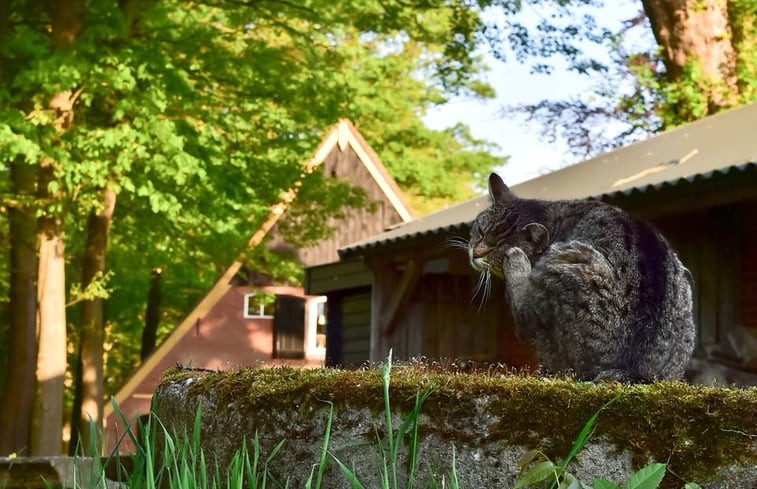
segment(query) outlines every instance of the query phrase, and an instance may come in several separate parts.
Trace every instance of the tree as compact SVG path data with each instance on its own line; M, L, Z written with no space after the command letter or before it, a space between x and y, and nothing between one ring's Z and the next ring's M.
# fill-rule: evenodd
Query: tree
M109 385L119 382L138 361L139 333L151 268L164 269L163 331L189 308L222 268L234 257L277 196L299 178L302 163L313 150L325 129L345 115L375 134L391 134L413 148L409 154L387 137L381 152L407 189L453 199L466 190L458 185L499 162L463 130L430 132L419 123L419 114L449 93L464 92L487 95L487 88L476 81L470 25L478 15L454 1L442 9L417 10L400 2L212 2L67 1L41 5L33 0L5 2L0 39L0 125L3 171L28 178L10 186L3 204L12 210L10 225L40 230L40 263L22 251L20 238L11 242L12 271L25 271L11 276L10 312L32 303L28 267L16 266L20 256L38 273L41 324L53 324L54 339L29 346L31 326L27 316L18 315L19 329L11 328L12 341L26 345L39 364L49 365L47 351L65 354L63 291L69 289L69 304L77 303L82 317L70 316L74 328L68 333L81 365L81 413L74 413L73 429L91 416L97 422L102 404L101 349L104 326ZM41 416L11 419L4 409L1 422L22 425L18 433L0 432L5 453L47 443L56 452L60 430L54 426L34 431L51 435L49 443L24 431L26 426L40 427ZM444 152L446 170L456 176L451 187L432 184L433 174L417 179L407 156ZM58 361L52 384L38 382L41 405L59 424L62 372ZM322 203L327 210L356 201L344 182L331 183L344 200ZM15 387L26 377L10 374L2 398ZM82 276L81 285L65 281L64 259L70 276ZM112 288L106 319L101 302ZM107 353L117 343L120 356ZM20 353L11 362L24 363Z
M36 382L36 282L37 268L36 245L36 223L33 210L29 204L35 188L34 184L35 168L16 159L10 165L11 189L19 199L17 205L8 205L9 240L10 248L8 314L8 359L0 413L0 453L6 454L15 451L28 452L29 434L29 423Z
M660 56L664 69L658 78L663 92L668 91L663 101L661 116L666 127L697 119L709 114L757 98L755 70L757 59L757 2L750 0L717 0L698 1L680 0L669 2L657 0L643 0L643 6L658 45Z
M486 2L512 14L503 21L490 23L482 32L496 53L505 57L510 50L519 61L531 63L535 72L550 72L550 57L567 61L571 69L597 80L594 91L568 100L544 100L537 104L512 107L506 113L525 113L542 125L544 134L550 142L559 137L567 141L575 155L587 156L705 116L727 108L757 100L757 4L756 0L690 1L643 0L639 5L640 15L627 21L626 26L621 32L611 32L599 25L594 15L601 5L591 0L574 0L566 2L529 2L530 7L546 13L534 29L526 26L518 18L519 9L508 2ZM648 47L643 49L625 39L637 38L640 29ZM608 56L602 60L591 47L592 43L603 46Z

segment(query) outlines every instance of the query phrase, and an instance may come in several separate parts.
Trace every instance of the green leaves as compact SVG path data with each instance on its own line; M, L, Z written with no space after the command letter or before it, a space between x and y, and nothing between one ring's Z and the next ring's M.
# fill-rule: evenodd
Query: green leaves
M622 489L621 487L613 482L603 479L598 478L594 480L593 489Z
M562 469L549 460L536 463L518 478L514 487L518 489L534 485L541 482L550 481L560 482L558 478L562 473Z
M491 155L494 148L471 137L464 128L437 132L424 127L419 114L457 91L490 97L492 89L478 77L480 67L473 54L479 11L457 1L432 7L369 0L275 4L275 8L265 2L143 2L138 12L122 12L117 1L86 2L78 19L81 29L67 50L54 51L48 27L54 11L35 2L20 0L9 3L10 28L0 36L0 165L19 159L32 165L45 158L55 162L56 174L48 189L56 191L57 202L35 202L37 206L64 214L69 253L81 253L88 214L99 206L99 190L106 185L118 193L107 259L113 274L108 286L113 288L108 304L109 340L117 343L123 358L109 358L109 392L115 391L134 365L151 267L165 269L162 332L168 329L201 296L220 270L237 255L279 194L295 182L326 131L342 116L352 119L405 190L422 197L435 196L432 206L469 196L475 177L503 160ZM369 205L366 198L347 184L313 176L302 187L284 230L305 246L328 236L327 215L338 215L347 206ZM275 275L296 282L302 271L289 257L273 256L266 249L249 253ZM52 95L74 92L67 131L55 130L61 114L49 108ZM71 256L69 276L78 276L79 260Z
M583 426L568 454L559 464L555 464L542 452L538 450L530 450L524 453L518 462L518 467L522 474L516 479L515 489L547 483L547 487L553 489L656 489L664 477L667 465L662 463L652 463L635 472L628 480L624 486L620 486L613 482L602 478L596 478L591 487L579 481L573 474L567 471L568 465L584 446L595 431L598 417L603 410L607 408L614 402L613 398L596 411ZM688 483L686 489L696 489L696 483L690 487ZM544 460L533 464L532 462L540 458Z
M666 464L660 463L653 463L637 471L628 481L625 486L625 489L653 489L657 488L664 477L666 469Z
M659 485L664 477L666 470L666 464L660 463L652 463L635 472L629 479L624 486L620 486L608 480L598 478L594 480L593 489L656 489ZM685 485L685 489L690 489L691 483ZM694 488L698 485L693 484Z

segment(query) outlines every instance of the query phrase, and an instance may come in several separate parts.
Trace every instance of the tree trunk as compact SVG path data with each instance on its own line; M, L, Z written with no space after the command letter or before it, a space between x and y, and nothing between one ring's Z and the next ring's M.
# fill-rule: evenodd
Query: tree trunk
M32 455L60 455L62 450L63 395L66 364L65 265L63 222L57 215L49 213L38 219L38 246L39 264L37 285L38 323L37 384L36 395L32 413L31 437L30 444ZM49 160L40 162L38 190L40 198L44 200L48 198L48 184L54 177L53 163Z
M32 413L30 444L32 455L62 455L63 393L66 364L65 253L63 223L60 213L47 207L38 221L38 251L39 263L37 289L38 317L37 388ZM57 50L66 49L73 43L81 28L81 17L84 10L84 0L59 0L50 4L52 21L50 34L53 48ZM81 91L62 90L54 95L49 102L49 108L55 112L53 127L61 134L72 127L74 116L73 107ZM61 196L49 193L49 185L55 178L56 163L48 158L41 158L38 170L38 196L42 202L56 201Z
M656 40L661 49L669 81L676 83L684 81L688 69L697 66L701 75L701 79L690 79L706 99L706 114L695 114L690 107L680 107L680 117L684 120L692 120L733 105L737 102L738 88L738 75L736 67L736 52L733 44L726 0L642 0L644 10L650 21Z
M79 340L80 344L81 406L77 419L79 437L82 447L87 451L91 445L89 426L90 418L98 429L102 431L104 393L103 378L103 358L104 324L103 299L96 298L82 302L82 327ZM106 186L101 192L101 203L103 207L99 212L91 211L88 222L88 228L82 272L82 289L86 288L98 274L104 273L108 235L116 201L116 193Z
M155 349L157 329L159 324L161 295L160 282L162 271L160 267L154 267L151 273L151 280L145 317L145 326L143 331L140 355L142 362Z
M29 202L19 202L18 206L10 207L8 215L10 231L10 312L9 351L7 380L0 396L4 401L0 404L0 456L16 453L27 455L29 447L29 431L31 416L31 408L35 392L36 344L36 316L37 312L36 293L37 266L36 243L36 219L34 211ZM35 192L37 168L20 159L10 165L10 175L13 191L21 199L25 198L32 199Z
M105 339L104 328L104 299L97 298L82 302L82 325L80 333L74 380L75 395L72 413L72 431L70 453L74 454L77 446L81 446L88 455L92 444L89 427L90 419L102 433L103 423L104 383L103 344ZM101 211L90 213L82 272L82 288L86 289L98 273L104 273L108 238L117 196L113 190L107 186L101 190ZM119 7L124 17L127 35L130 35L138 12L139 0L119 0Z

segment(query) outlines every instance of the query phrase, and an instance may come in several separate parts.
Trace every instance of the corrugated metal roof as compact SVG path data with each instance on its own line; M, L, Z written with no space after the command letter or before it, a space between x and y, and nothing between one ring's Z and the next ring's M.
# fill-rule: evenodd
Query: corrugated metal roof
M663 133L516 185L512 186L513 192L520 197L550 200L594 198L607 199L644 192L665 186L673 186L730 172L754 170L757 164L757 102L749 105L717 114ZM407 222L376 236L350 245L341 249L340 254L347 255L397 241L461 228L473 220L477 214L489 204L488 196L482 196Z

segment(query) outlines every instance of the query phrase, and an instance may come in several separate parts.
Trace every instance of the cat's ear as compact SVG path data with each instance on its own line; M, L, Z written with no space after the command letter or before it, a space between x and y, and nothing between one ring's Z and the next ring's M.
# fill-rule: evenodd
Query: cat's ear
M514 198L514 196L499 175L495 173L490 173L488 183L490 197L494 203L500 203Z
M547 246L549 242L549 232L547 228L541 224L537 223L529 223L522 229L525 233L527 241L532 244L535 253L541 253Z

